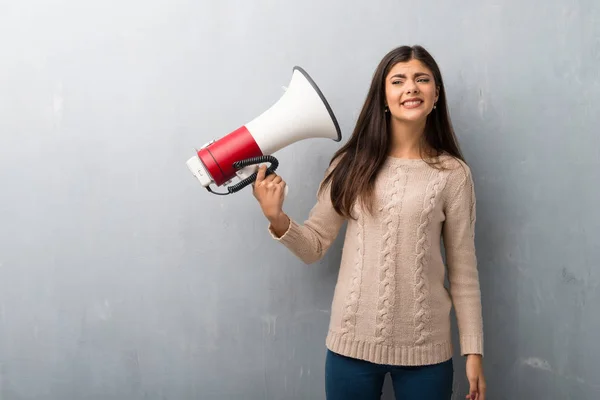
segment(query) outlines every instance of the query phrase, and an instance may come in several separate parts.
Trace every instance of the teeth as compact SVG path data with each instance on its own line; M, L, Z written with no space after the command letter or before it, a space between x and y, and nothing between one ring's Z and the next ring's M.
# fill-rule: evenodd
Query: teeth
M414 106L418 105L422 103L421 101L409 101L404 103L405 106Z

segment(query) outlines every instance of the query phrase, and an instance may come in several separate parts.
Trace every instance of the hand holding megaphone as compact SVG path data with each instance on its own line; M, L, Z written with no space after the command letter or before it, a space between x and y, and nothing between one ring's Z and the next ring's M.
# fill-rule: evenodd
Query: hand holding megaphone
M235 162L233 166L237 169L236 174L240 182L235 185L231 186L233 191L240 190L235 187L242 188L250 184L254 185L257 179L261 178L261 181L268 177L267 182L269 182L276 177L275 172L278 166L278 160L274 157L269 156L265 157L260 157L252 158L241 161ZM289 186L285 183L284 188L284 198L289 193ZM272 164L267 168L264 164L259 167L259 163L267 161Z
M272 220L283 213L282 209L287 190L287 184L281 177L273 172L272 174L266 175L267 169L265 165L261 165L257 172L256 178L252 185L253 195L257 200L266 218Z

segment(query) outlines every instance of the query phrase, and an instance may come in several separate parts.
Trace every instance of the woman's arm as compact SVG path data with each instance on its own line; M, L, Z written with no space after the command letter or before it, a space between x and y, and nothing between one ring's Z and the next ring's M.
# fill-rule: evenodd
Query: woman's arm
M443 238L446 255L450 285L450 292L456 313L460 339L461 355L476 354L483 355L483 326L480 288L474 239L476 214L476 201L473 181L470 170L466 165L462 165L452 172L448 184L449 194L446 200L445 214L446 218L443 229Z
M264 178L264 169L259 172L254 188L255 196L258 200L269 223L268 229L272 237L284 245L295 255L305 263L310 264L319 261L325 254L337 236L345 219L335 211L331 202L329 188L317 195L317 201L311 210L308 218L301 225L289 217L282 211L285 183L280 177L273 174ZM332 167L327 170L330 172Z
M484 376L482 361L483 351L483 330L480 289L474 240L476 211L476 201L473 181L470 170L464 163L451 176L449 183L450 194L447 199L445 211L446 217L443 230L443 235L450 282L450 291L457 317L459 331L461 354L467 356L466 367L466 372L469 383L469 393L466 399L479 400L484 400L486 392L486 382Z

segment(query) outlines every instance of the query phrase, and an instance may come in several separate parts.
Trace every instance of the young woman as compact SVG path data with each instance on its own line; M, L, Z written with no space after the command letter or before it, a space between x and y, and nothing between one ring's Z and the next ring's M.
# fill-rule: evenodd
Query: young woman
M329 400L380 400L385 374L390 373L397 399L410 400L424 399L439 400L451 398L453 374L450 312L453 304L457 315L461 355L466 356L466 373L471 386L467 399L485 400L485 383L482 366L483 336L479 281L474 243L475 197L472 175L461 154L449 117L443 80L437 63L424 48L403 46L389 52L377 67L365 102L352 135L344 146L334 155L319 189L316 203L303 225L291 219L282 210L285 182L276 174L265 175L265 166L261 166L252 190L268 220L271 235L307 264L322 258L336 237L343 223L348 222L338 279L333 298L329 331L326 340L326 393ZM449 291L443 286L446 271L450 282ZM443 240L447 272L441 251Z

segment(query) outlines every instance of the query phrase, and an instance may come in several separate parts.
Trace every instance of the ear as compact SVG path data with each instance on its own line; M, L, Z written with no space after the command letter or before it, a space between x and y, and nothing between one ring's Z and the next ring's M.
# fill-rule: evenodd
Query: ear
M435 101L436 103L439 99L439 97L440 87L438 86L436 86L436 90Z

